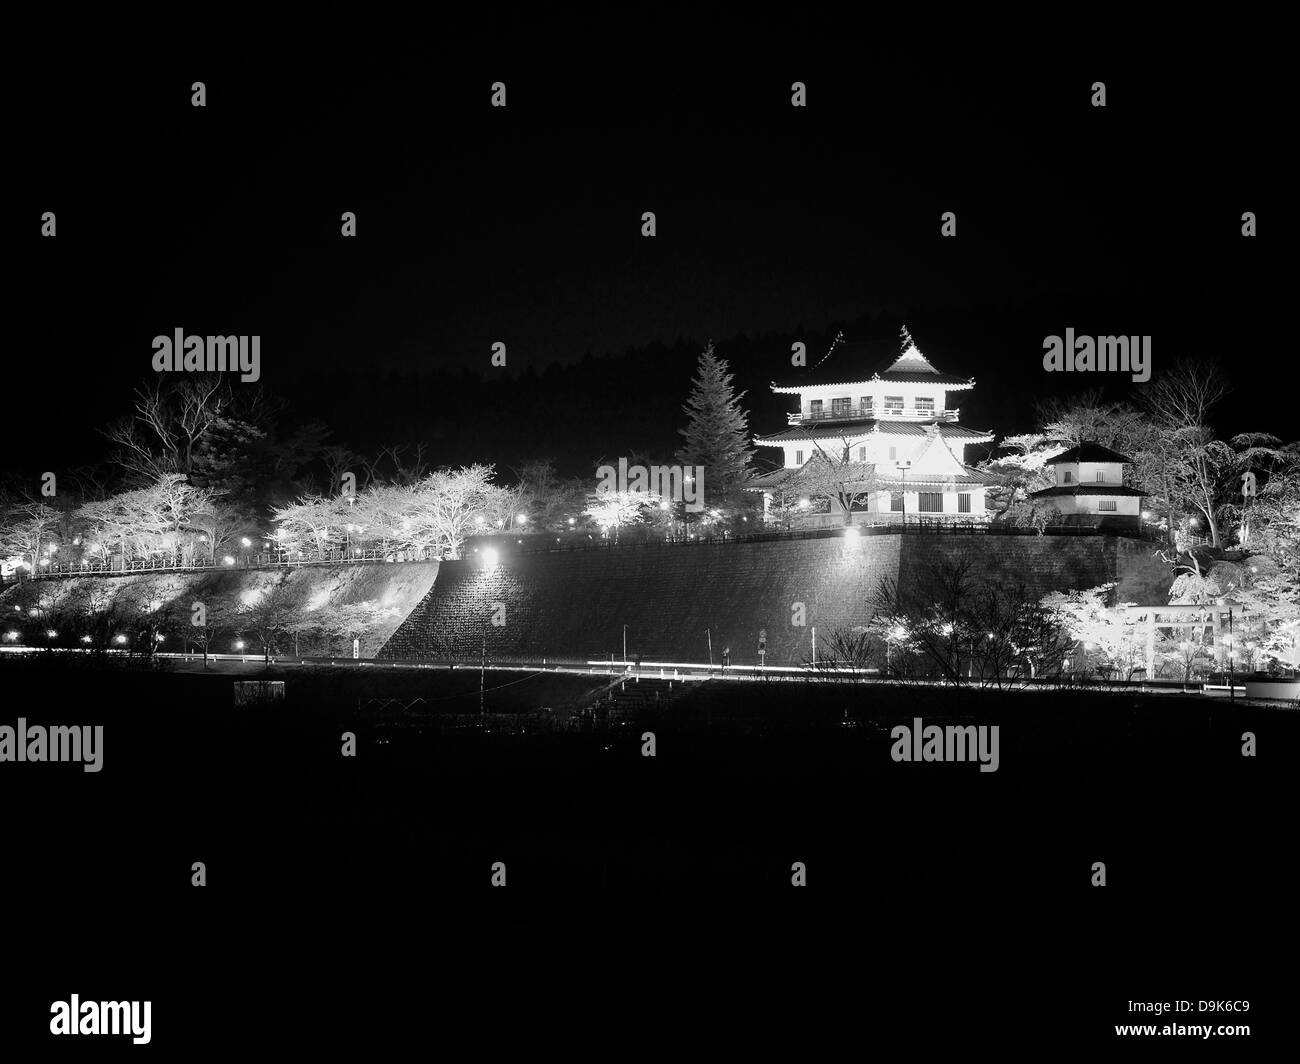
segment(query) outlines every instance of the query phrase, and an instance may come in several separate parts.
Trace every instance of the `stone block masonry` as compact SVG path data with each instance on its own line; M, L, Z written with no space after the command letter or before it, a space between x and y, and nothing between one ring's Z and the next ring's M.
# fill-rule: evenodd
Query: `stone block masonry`
M478 658L484 642L493 659L622 660L625 623L629 659L707 662L711 629L714 662L721 663L724 648L730 647L732 664L757 664L759 631L766 628L768 665L799 665L811 653L811 629L816 626L821 641L837 628L868 623L875 591L883 579L915 580L936 560L966 556L975 561L975 574L1000 584L1023 584L1036 594L1119 581L1120 601L1167 601L1169 566L1153 557L1151 544L1108 537L1035 537L884 535L851 540L840 538L562 552L505 557L492 569L473 559L442 563L434 586L382 649L379 656L397 659L440 657Z

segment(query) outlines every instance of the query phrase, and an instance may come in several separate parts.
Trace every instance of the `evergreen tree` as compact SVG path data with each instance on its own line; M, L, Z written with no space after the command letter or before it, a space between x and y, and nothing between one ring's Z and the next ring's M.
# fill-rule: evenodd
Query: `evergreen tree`
M717 358L711 341L699 357L690 397L681 409L688 415L688 426L679 430L685 440L675 456L682 465L701 465L704 471L704 501L710 507L735 507L743 503L742 486L749 480L754 451L750 444L747 414L739 404L744 392L736 395L727 361Z

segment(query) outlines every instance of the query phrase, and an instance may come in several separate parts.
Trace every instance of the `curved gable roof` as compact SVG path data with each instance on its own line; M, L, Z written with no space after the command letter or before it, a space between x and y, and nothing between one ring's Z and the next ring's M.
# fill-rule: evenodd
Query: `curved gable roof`
M793 393L820 386L854 385L878 382L920 384L931 383L951 390L966 389L974 385L973 379L940 372L918 347L905 326L898 339L891 341L844 341L840 335L825 356L798 379L785 383L772 383L772 390L777 393Z

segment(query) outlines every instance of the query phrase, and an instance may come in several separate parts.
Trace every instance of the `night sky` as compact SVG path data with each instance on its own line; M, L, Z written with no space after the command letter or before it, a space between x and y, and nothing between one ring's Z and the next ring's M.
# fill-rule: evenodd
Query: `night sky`
M742 47L719 53L631 49L619 60L552 62L444 42L343 64L313 49L94 56L59 53L27 80L16 106L17 239L10 242L11 317L19 322L8 387L49 401L7 403L11 468L30 471L103 459L99 426L126 411L131 390L150 376L151 337L181 327L196 333L261 334L263 384L291 402L295 419L324 419L343 443L433 441L436 461L518 459L520 433L504 443L489 430L497 415L545 429L545 447L595 458L672 440L694 353L710 337L733 363L758 431L787 407L764 393L768 380L789 377L789 342L807 339L811 356L840 327L853 339L906 320L941 370L976 376L979 386L962 400L963 421L1004 434L1031 430L1034 397L1104 383L1117 398L1130 390L1124 377L1044 374L1041 340L1052 332L1152 334L1155 369L1179 354L1223 357L1237 381L1219 428L1295 434L1287 403L1261 402L1260 386L1295 360L1282 334L1283 276L1267 252L1278 231L1280 165L1271 68L1246 54L1208 69L1173 55L1115 51L1075 60L1026 48L949 57L867 43L850 57L794 47L780 60ZM603 374L570 374L529 407L508 389L494 415L496 381L590 356L619 356ZM618 416L582 438L564 438L585 405L650 410L663 435L617 438ZM423 391L402 380L454 369L482 375L487 388L461 393L435 379ZM482 438L443 412L469 401L485 407ZM1261 236L1241 238L1241 211L1256 211ZM39 237L41 211L57 211L58 237ZM939 237L940 213L957 212L957 239ZM358 214L357 239L338 235L343 210ZM488 106L492 81L507 82L507 108ZM507 343L508 369L489 366L491 343ZM208 107L190 107L191 81L206 81ZM808 84L808 108L790 107L792 81ZM1092 81L1107 82L1108 107L1090 107ZM644 210L657 212L658 236L639 235Z

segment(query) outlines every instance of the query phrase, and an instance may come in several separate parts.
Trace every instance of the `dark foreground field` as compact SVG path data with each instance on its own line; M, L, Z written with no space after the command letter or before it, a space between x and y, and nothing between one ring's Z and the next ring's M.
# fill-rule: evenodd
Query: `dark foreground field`
M232 962L243 978L276 981L277 965L356 948L412 949L408 962L433 966L456 942L469 941L494 995L528 993L519 969L492 970L499 935L590 936L653 951L660 920L698 951L736 953L723 928L746 927L743 949L782 949L789 922L848 967L940 982L962 981L964 1001L998 986L962 966L1004 956L1017 968L1010 984L1049 995L1031 1010L1037 1023L1069 1003L1026 963L1084 983L1090 1017L1138 994L1243 996L1244 968L1226 982L1145 983L1124 955L1186 974L1181 956L1207 963L1239 940L1293 925L1294 771L1300 749L1300 714L1186 697L726 683L699 685L665 707L649 700L583 726L575 711L606 683L588 676L488 673L490 716L478 727L478 672L272 670L288 686L284 703L232 708L232 676L61 669L6 663L3 723L103 724L104 770L90 774L73 765L0 765L0 799L6 812L4 898L20 935L76 952L97 936L119 939L178 972L243 941ZM1000 726L999 770L982 774L974 764L895 764L889 729L919 717L926 723ZM1043 947L1049 959L1010 961L1011 950ZM490 889L493 862L505 862L507 891ZM342 732L357 734L357 757L341 757ZM791 888L793 863L806 866L807 890ZM1243 732L1257 736L1258 757L1241 756ZM207 887L190 885L194 861L206 864ZM1105 862L1107 886L1091 886L1093 862ZM393 973L361 966L357 979L388 979ZM656 757L642 756L644 732L655 733ZM1008 997L1008 1016L1029 1006Z

